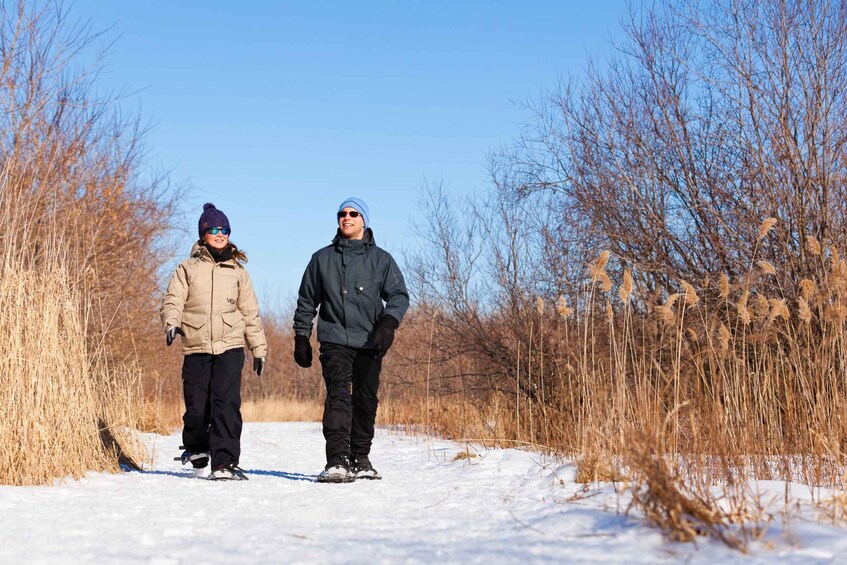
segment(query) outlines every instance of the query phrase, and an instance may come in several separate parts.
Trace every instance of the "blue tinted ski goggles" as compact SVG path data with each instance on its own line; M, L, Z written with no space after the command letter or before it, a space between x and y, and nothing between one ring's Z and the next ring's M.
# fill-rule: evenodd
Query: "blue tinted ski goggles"
M207 229L205 233L212 235L216 235L220 233L225 236L230 234L230 228L226 227L213 227Z

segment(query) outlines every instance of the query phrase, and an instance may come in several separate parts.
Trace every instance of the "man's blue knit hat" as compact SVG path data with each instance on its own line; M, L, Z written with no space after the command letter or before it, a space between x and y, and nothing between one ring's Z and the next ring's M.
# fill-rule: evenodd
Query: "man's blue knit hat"
M214 227L225 227L231 231L230 225L228 219L224 213L216 208L214 204L210 203L206 203L203 207L203 211L198 222L198 226L199 238L202 240L207 229Z
M349 197L341 203L338 209L338 212L342 211L345 207L351 207L358 211L362 216L364 223L364 227L367 228L369 224L369 214L367 204L362 199L354 197Z

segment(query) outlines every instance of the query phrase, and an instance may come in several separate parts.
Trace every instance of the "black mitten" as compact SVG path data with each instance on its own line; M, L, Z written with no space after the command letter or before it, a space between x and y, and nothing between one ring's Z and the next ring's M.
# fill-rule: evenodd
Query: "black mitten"
M383 315L380 319L374 331L372 340L375 347L381 354L385 354L392 344L394 339L395 330L399 327L399 323L397 319L390 315Z
M301 335L295 335L294 357L295 361L300 367L307 368L311 366L312 362L312 347L309 338Z

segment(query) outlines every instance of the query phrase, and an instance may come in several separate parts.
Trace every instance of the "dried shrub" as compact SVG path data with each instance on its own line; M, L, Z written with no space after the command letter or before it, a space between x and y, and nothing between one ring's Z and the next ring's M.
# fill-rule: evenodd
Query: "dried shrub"
M719 500L695 480L686 480L677 468L673 468L662 453L642 439L641 445L633 444L632 449L624 455L632 480L628 489L632 496L630 507L638 509L650 523L657 526L672 540L684 542L694 541L698 536L714 537L736 550L746 551L746 543L733 522L733 517L723 509Z

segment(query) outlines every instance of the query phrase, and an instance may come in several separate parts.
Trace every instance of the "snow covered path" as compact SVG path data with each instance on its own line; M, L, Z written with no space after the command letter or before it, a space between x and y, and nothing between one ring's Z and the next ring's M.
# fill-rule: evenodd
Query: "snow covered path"
M447 441L409 436L378 430L371 459L385 479L344 484L318 484L312 481L323 466L323 439L318 423L256 423L244 425L241 463L251 480L236 482L199 480L172 458L179 453L180 436L144 436L155 456L154 470L116 474L91 474L81 482L69 481L59 487L0 487L0 563L91 563L184 564L229 563L531 563L552 562L655 563L773 562L806 563L847 562L847 540L843 530L806 522L796 525L790 544L775 529L769 536L771 549L754 546L752 555L744 556L710 540L691 544L667 544L657 530L644 526L636 516L624 516L625 503L610 486L583 492L582 485L573 483L575 466L560 464L533 453L516 450L480 450L473 459L453 459L465 446Z

